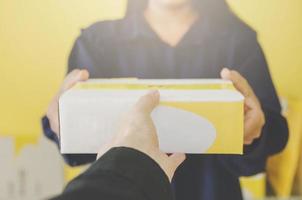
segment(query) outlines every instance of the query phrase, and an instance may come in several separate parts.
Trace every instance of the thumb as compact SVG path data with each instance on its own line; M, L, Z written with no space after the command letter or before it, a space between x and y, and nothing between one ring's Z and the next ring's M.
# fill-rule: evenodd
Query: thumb
M241 74L236 71L232 70L227 69L229 68L223 68L221 72L221 76L223 79L232 81L233 84L236 89L243 94L244 97L249 97L253 92L247 81Z
M85 70L75 70L70 73L67 78L69 78L68 82L71 84L74 84L78 82L79 81L84 81L88 79L89 77L89 73L88 71L84 69Z
M134 107L135 111L140 112L140 113L149 115L153 110L159 103L160 94L159 93L157 90L152 90L147 94L141 97Z
M82 81L87 81L85 80L89 79L89 72L86 70L82 70L76 69L74 70L68 74L64 81L63 85L61 89L61 92L64 92L74 86L77 82Z

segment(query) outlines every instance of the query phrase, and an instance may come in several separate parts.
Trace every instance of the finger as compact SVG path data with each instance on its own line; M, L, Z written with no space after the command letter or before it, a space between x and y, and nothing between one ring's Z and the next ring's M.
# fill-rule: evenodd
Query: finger
M63 84L62 91L63 92L69 89L74 86L77 82L84 81L88 79L89 79L89 72L87 70L83 70L75 69L67 75Z
M232 70L227 69L229 68L223 68L221 72L221 77L224 79L232 81L234 85L234 87L246 97L248 97L253 94L253 91L247 81L241 74L236 71Z
M244 143L245 145L249 145L253 143L254 141L255 140L259 138L260 138L261 134L261 129L258 129L254 131L258 132L257 133L257 135L253 135L245 137L244 139Z
M245 114L244 119L244 123L245 135L249 136L253 129L255 129L256 120L254 115L257 114L253 111L255 110L250 110Z
M89 70L84 69L80 71L82 72L81 73L80 76L79 81L83 81L88 80L90 75L88 71Z
M135 108L135 111L140 112L144 114L150 114L153 110L159 103L160 94L159 93L157 90L152 90L147 94L141 97L137 103L136 104L134 108Z
M249 145L253 143L254 141L255 140L259 138L260 138L261 134L261 130L263 129L257 128L255 129L251 132L250 131L250 135L245 136L244 139L244 143L245 145Z
M89 72L86 70L81 70L75 69L77 70L74 70L69 74L68 75L66 78L66 79L69 84L73 84L79 81L84 81L88 79L89 77Z
M257 101L254 100L254 98L246 98L244 102L244 105L250 109L258 109L258 105Z
M244 141L244 145L251 145L252 144L254 140L250 139L245 139Z
M244 123L244 131L245 131L244 135L244 139L245 143L249 143L253 141L255 139L260 137L261 133L261 128L259 128L259 123L255 117L251 116L247 116Z

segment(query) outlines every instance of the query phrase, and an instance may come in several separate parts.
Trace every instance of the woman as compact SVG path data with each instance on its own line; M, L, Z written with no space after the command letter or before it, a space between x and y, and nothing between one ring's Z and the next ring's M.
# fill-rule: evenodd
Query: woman
M287 141L288 130L286 122L280 114L280 105L269 72L265 58L257 39L256 33L233 14L223 0L131 0L125 18L120 20L99 22L82 31L73 48L69 60L69 69L70 75L67 76L59 93L50 104L47 115L43 120L44 131L47 136L58 143L57 133L59 133L58 114L58 96L78 81L88 79L89 73L92 78L129 77L150 78L218 78L223 66L228 66L237 71L223 70L222 77L231 79L239 91L245 95L245 152L243 156L229 155L187 155L187 159L177 171L173 183L175 194L177 200L219 200L223 199L238 200L242 198L238 177L243 176L248 176L264 171L267 158L283 149ZM95 161L95 155L64 155L65 160L73 166ZM73 69L85 69L83 71ZM250 86L254 91L250 91Z

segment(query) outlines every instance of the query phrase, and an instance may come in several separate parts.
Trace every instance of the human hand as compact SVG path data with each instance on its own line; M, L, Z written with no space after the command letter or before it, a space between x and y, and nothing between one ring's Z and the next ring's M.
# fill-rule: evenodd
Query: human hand
M221 77L224 79L229 80L233 82L235 88L245 97L244 104L244 144L249 145L253 143L253 141L261 136L262 129L265 123L265 119L264 114L259 101L255 94L253 90L246 79L236 71L227 69L228 68L224 68L221 72Z
M48 117L52 131L59 135L59 115L58 111L59 103L59 99L62 94L72 87L78 82L87 80L89 78L89 74L87 70L83 70L75 69L68 74L64 80L58 92L54 97L48 107L47 113L46 116Z
M163 170L167 175L171 181L174 174L177 168L185 159L185 154L173 154L169 156L159 150L159 144L155 126L152 120L151 115L154 108L158 105L160 96L158 91L152 91L145 95L141 98L132 109L126 114L124 119L122 122L118 132L112 140L101 148L98 154L98 158L102 156L106 152L110 149L114 147L127 147L135 149L144 153L151 157L154 161L158 163Z

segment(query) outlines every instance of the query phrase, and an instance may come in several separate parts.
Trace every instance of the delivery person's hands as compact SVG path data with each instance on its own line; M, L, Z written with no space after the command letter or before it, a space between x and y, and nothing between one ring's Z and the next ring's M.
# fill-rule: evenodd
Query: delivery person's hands
M247 145L251 144L253 141L261 136L262 129L265 123L265 118L260 103L253 90L246 79L236 71L227 69L228 68L224 68L221 72L221 77L228 80L232 81L236 89L245 97L244 108L245 112L244 127L245 134L244 137L244 143Z
M102 147L98 154L98 158L100 157L112 147L126 147L133 148L142 152L148 155L160 165L163 170L171 180L177 168L185 159L185 154L173 154L169 156L159 150L159 144L155 126L150 115L155 107L158 105L160 96L158 91L152 91L141 98L136 104L125 116L117 133L113 139L106 145Z
M65 92L73 86L78 82L87 80L89 78L89 74L87 70L83 70L75 69L67 75L62 84L59 91L58 92L54 97L49 105L47 112L47 114L46 114L49 120L52 131L56 133L57 134L59 134L59 118L58 109L59 97Z

